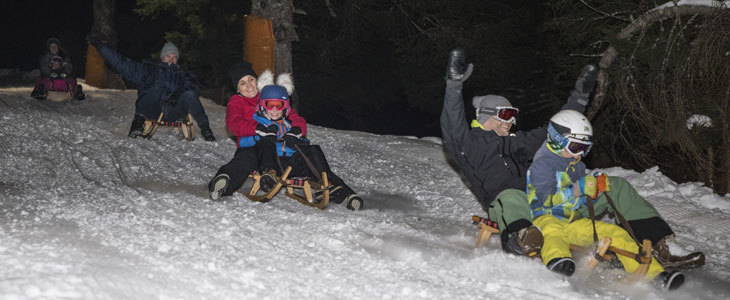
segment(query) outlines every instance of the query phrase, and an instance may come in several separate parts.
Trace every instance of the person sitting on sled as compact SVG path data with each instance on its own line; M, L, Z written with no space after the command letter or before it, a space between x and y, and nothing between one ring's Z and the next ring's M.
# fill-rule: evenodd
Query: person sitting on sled
M586 166L580 159L588 154L592 146L593 129L587 118L579 112L571 110L563 110L554 115L549 121L547 139L541 148L536 152L531 165L527 172L527 190L535 225L539 226L544 236L544 242L541 252L543 262L550 270L569 276L573 273L575 266L570 254L569 245L587 246L593 244L593 228L600 239L608 235L612 240L611 245L638 254L640 241L650 239L655 249L664 243L663 239L673 233L669 226L661 217L651 204L641 197L625 179L602 174L586 175ZM665 272L657 257L653 259L645 276L650 279L658 276L664 289L675 289L682 285L685 276L677 271ZM592 202L595 216L606 213L615 214L618 222L624 217L630 228L625 229L617 225L596 221L594 227L589 217L591 214L588 201ZM634 273L640 264L632 257L617 255L627 273ZM704 255L700 253L689 254L700 265L704 263ZM629 230L633 233L637 240L633 240Z
M230 97L226 107L226 124L228 131L236 137L237 149L232 159L218 170L208 186L210 198L217 201L222 197L231 195L241 187L253 171L258 169L258 158L255 147L241 146L241 140L245 137L256 135L256 128L259 123L252 118L258 112L259 98L258 77L250 63L243 61L232 65L228 72L236 93ZM292 126L300 129L306 135L307 128L305 119L298 115L291 107L288 116Z
M166 42L160 52L160 63L137 62L125 57L109 46L93 33L86 36L87 42L96 48L102 58L124 78L138 85L138 95L135 104L135 112L128 136L134 139L143 135L145 119L156 119L164 112L163 121L176 121L184 118L189 112L197 123L205 141L212 142L216 140L210 125L206 112L199 98L200 87L192 74L183 70L178 63L181 56L178 48L171 42Z
M35 87L31 94L32 97L41 100L46 98L49 90L58 91L71 92L74 98L78 100L84 100L85 98L81 85L78 85L76 80L72 75L73 68L71 63L67 56L61 47L60 41L55 38L49 38L46 43L47 52L40 58L39 65L41 75L37 78Z
M362 208L363 200L336 175L332 172L320 147L316 145L309 145L305 137L306 131L306 121L290 107L288 98L293 85L288 74L279 75L278 82L282 85L266 85L273 82L273 75L266 70L259 81L248 63L240 63L233 66L229 72L233 81L238 78L238 94L231 97L227 110L227 125L229 130L237 136L238 149L232 161L221 167L209 185L211 199L216 200L223 196L230 195L242 186L249 174L254 170L262 171L262 190L268 191L276 184L277 178L288 165L293 167L290 177L317 177L307 166L304 155L311 161L318 172L327 172L329 180L334 186L330 191L330 198L332 202L345 205L348 209L357 210ZM251 110L250 100L258 100L255 109ZM259 95L256 85L262 89ZM272 104L267 107L266 103Z
M488 212L488 218L499 225L502 249L509 253L528 256L539 254L543 242L543 238L538 228L533 225L527 197L524 191L525 183L525 174L533 155L540 147L547 131L544 127L510 133L512 126L516 123L518 111L506 98L497 95L475 96L472 101L476 114L476 119L471 122L471 131L467 126L462 90L464 83L470 76L473 69L473 64L466 64L466 55L464 49L454 49L451 53L447 68L445 96L440 121L444 147L449 158L453 160L471 184L470 187L484 211ZM587 64L576 81L575 86L562 109L584 110L589 100L589 96L597 79L597 67Z

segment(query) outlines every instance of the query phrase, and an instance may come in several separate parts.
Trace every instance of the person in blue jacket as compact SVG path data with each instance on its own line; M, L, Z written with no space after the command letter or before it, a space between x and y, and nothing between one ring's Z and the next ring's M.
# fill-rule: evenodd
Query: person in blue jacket
M201 134L206 141L215 141L206 113L198 97L200 89L192 75L184 71L178 63L180 53L177 47L171 42L165 43L160 53L160 62L156 64L137 62L123 56L100 40L93 34L89 34L86 41L95 47L99 53L109 65L120 73L122 77L138 85L138 97L136 102L135 113L128 137L136 138L142 134L145 119L155 119L164 111L163 121L176 121L182 119L188 112L194 118L201 130Z
M350 210L358 210L362 209L364 202L343 180L332 171L320 146L312 145L308 141L296 127L291 127L291 121L286 118L291 110L289 103L289 90L281 85L266 85L261 89L258 113L254 114L253 119L259 123L256 128L256 136L242 137L239 142L241 147L252 146L256 148L258 159L258 167L262 174L261 183L262 190L269 191L276 183L274 176L281 176L286 167L293 167L289 177L308 177L313 178L317 176L311 168L315 168L317 172L326 172L329 181L333 186L330 190L330 201L337 204L341 204ZM311 167L307 161L311 162Z

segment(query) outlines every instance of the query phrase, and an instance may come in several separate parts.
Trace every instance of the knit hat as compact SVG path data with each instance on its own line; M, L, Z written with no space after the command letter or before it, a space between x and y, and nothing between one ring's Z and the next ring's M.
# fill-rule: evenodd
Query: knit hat
M46 48L50 48L51 44L55 44L60 48L61 45L59 40L56 38L50 38L47 40L46 47Z
M229 72L229 76L233 84L234 89L237 89L239 80L247 75L253 76L254 78L258 77L254 70L253 71L252 66L249 62L243 61L237 63L230 67Z
M505 98L501 96L495 95L486 95L484 96L478 96L474 97L472 101L474 106L476 110L476 117L478 122L482 124L488 120L488 119L497 115L498 111L497 107L513 107L509 101Z
M166 42L168 43L165 43L160 53L160 59L169 54L175 54L179 60L180 56L179 51L175 44L171 42Z

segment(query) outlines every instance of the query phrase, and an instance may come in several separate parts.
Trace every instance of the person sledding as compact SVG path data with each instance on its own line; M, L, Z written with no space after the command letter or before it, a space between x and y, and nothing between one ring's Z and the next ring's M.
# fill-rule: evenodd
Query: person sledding
M256 111L250 117L230 118L233 124L229 124L229 130L237 124L247 126L254 125L252 134L237 137L239 149L233 159L228 165L245 165L250 167L242 168L222 167L209 185L212 200L224 195L229 195L239 188L251 171L250 154L252 149L256 156L256 170L261 173L261 189L267 191L273 188L287 167L292 167L289 177L304 177L315 178L319 176L319 172L325 172L332 186L329 190L331 202L342 204L350 210L360 210L363 206L363 200L331 170L319 145L310 145L305 137L306 121L299 115L290 116L293 112L289 102L289 95L294 88L289 74L280 74L276 85L267 83L273 83L273 74L265 70L257 84L261 89ZM244 75L244 86L238 91L253 94L253 88L247 89ZM249 121L254 121L255 125Z
M190 113L197 123L205 141L215 141L205 110L198 97L200 89L192 75L182 69L178 63L180 53L177 47L171 42L166 42L160 52L160 62L156 64L137 62L123 56L93 34L89 34L86 38L88 43L94 46L107 63L120 73L122 77L138 85L138 96L135 106L135 113L128 136L135 139L143 134L144 124L147 119L155 120L164 112L162 121L178 121Z
M550 270L569 276L575 271L575 264L571 257L569 245L587 246L608 235L616 247L639 254L639 246L645 238L650 241L654 249L642 249L656 253L645 275L649 279L656 278L665 290L677 289L684 281L684 275L678 271L664 271L663 265L670 267L696 267L704 264L704 254L697 252L683 257L671 256L665 240L673 235L673 231L652 205L639 195L625 179L604 174L586 175L586 166L580 159L588 154L592 146L593 129L587 118L579 112L571 110L563 110L554 115L549 121L547 139L536 153L527 174L527 190L535 225L539 226L543 234L544 242L541 252L542 261ZM617 255L627 273L634 273L640 264L632 257ZM613 214L619 226L598 221L593 222L590 217L602 215L606 213Z
M76 80L72 75L73 68L69 58L61 47L60 41L55 38L49 38L46 43L46 53L40 58L39 63L40 74L36 81L35 87L31 93L31 97L41 100L46 99L49 91L69 92L74 99L81 100L85 100L85 94L83 93L81 85L78 85Z
M539 253L543 243L543 238L538 227L533 226L527 196L524 191L526 182L525 173L535 152L540 148L547 132L545 127L511 133L512 126L516 123L519 110L504 97L497 95L475 96L471 102L476 110L476 120L471 121L472 127L470 131L467 125L462 90L464 83L472 74L473 64L466 64L466 55L464 49L456 49L451 51L447 69L444 102L440 120L444 147L449 158L453 160L470 183L470 187L491 222L498 223L502 247L506 252L518 255L533 256ZM571 93L562 109L570 109L584 111L597 77L597 68L588 64L579 76Z

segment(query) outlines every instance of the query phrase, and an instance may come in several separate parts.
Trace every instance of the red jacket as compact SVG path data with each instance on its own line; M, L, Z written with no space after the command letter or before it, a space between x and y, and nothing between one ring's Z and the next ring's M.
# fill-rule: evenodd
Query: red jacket
M253 98L245 97L238 93L231 96L227 105L226 116L226 125L228 130L237 137L237 144L239 144L241 137L256 135L255 130L258 122L253 119L254 114L257 112L259 97L259 93ZM307 131L306 120L300 116L291 108L291 110L287 118L291 121L292 127L300 127L302 131L302 136L305 136Z

